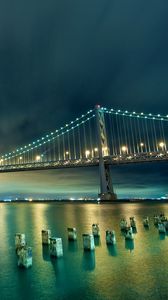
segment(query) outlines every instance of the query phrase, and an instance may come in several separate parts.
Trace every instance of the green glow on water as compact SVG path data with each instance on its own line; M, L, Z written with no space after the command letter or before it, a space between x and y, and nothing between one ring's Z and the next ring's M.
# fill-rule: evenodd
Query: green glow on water
M1 299L57 299L61 300L66 299L90 299L94 300L123 299L164 299L168 293L168 286L167 282L168 270L168 259L167 255L168 241L168 237L159 235L157 229L153 224L153 215L157 213L163 212L168 216L168 205L164 204L106 204L102 205L90 204L59 204L55 203L43 204L1 204L0 209L1 213L0 224L1 237L0 256L0 268L4 271L0 281ZM14 233L19 232L25 233L28 244L33 247L33 267L27 270L17 268L17 259L14 248ZM51 229L52 236L62 237L64 254L63 258L55 259L50 259L48 248L41 245L41 229L46 228ZM135 216L137 223L137 232L133 243L126 242L120 231L119 225L119 221L124 215L128 220L130 216ZM95 240L96 248L94 252L84 252L82 242L82 233L90 233L92 223L99 223L100 229L100 239ZM105 240L105 231L114 229L116 233L116 237L117 243L115 247L106 245ZM67 227L77 227L78 238L77 242L68 242L67 233ZM150 227L148 231L142 226L142 218L148 214L150 221Z

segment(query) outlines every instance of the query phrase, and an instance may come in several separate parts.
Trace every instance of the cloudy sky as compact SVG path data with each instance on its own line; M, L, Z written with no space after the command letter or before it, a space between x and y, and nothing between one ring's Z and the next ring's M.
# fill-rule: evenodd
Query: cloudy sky
M1 0L0 5L0 136L1 140L0 147L0 153L8 152L16 147L28 143L42 135L57 128L91 108L97 103L109 107L139 111L168 114L168 86L167 82L168 76L168 38L167 34L168 28L168 2L164 0L138 0L134 1L116 0L75 0L71 1L65 0L49 0L23 1ZM15 190L11 175L0 175L6 178L8 184L12 182ZM63 171L61 179L68 182L67 173ZM45 175L47 180L54 177L48 171ZM117 180L124 184L124 178L118 175ZM0 188L0 192L4 192L4 183ZM20 186L18 183L17 190L19 191ZM55 171L55 176L60 178ZM20 178L19 174L14 178ZM56 194L57 189L53 189Z

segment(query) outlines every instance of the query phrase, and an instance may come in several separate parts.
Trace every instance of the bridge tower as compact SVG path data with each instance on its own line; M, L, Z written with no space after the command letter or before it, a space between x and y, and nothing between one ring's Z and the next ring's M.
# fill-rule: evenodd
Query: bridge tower
M99 104L95 106L96 116L97 137L98 141L99 160L99 164L100 184L100 193L99 195L101 200L116 200L117 196L114 192L112 183L112 179L110 170L110 166L109 164L105 164L104 159L105 156L109 156L109 150L107 140L106 128L105 124L104 113Z

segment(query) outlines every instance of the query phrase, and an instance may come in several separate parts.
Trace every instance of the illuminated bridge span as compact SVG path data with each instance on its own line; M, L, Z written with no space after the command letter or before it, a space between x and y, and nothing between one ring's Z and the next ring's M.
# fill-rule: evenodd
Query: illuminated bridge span
M115 199L116 195L114 194L109 166L114 164L133 163L137 163L168 160L167 142L168 138L168 115L163 116L159 114L154 115L150 113L148 114L124 111L122 110L108 109L96 105L95 109L91 110L60 128L28 144L18 148L11 152L0 156L0 172L9 172L35 170L93 166L99 165L100 171L100 181L101 193L100 195L102 199Z

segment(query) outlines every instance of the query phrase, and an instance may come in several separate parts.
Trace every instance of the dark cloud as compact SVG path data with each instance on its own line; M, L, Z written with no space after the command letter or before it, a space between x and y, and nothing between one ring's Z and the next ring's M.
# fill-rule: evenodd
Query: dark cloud
M121 107L132 110L136 109L140 111L164 112L167 108L166 100L168 95L167 78L168 59L167 54L168 47L167 34L168 23L167 18L168 3L164 1L147 1L142 0L126 2L122 0L114 1L105 0L81 1L37 1L21 2L1 1L0 10L0 98L1 105L0 114L0 123L1 131L7 131L8 139L3 138L4 149L9 150L9 138L12 146L28 142L35 137L55 128L88 109L94 106L97 102L112 107ZM29 124L30 133L24 124ZM17 139L11 139L14 133Z
M0 136L1 140L0 147L0 152L7 152L22 144L26 144L48 132L55 129L91 108L97 103L110 107L155 113L168 113L168 87L167 83L168 73L168 40L167 36L168 20L167 16L168 8L168 1L148 0L127 1L121 0L104 0L80 1L54 0L20 1L2 0L0 4ZM140 173L147 172L147 168L143 167ZM166 178L166 171L163 172L161 176ZM130 172L136 173L131 166Z

